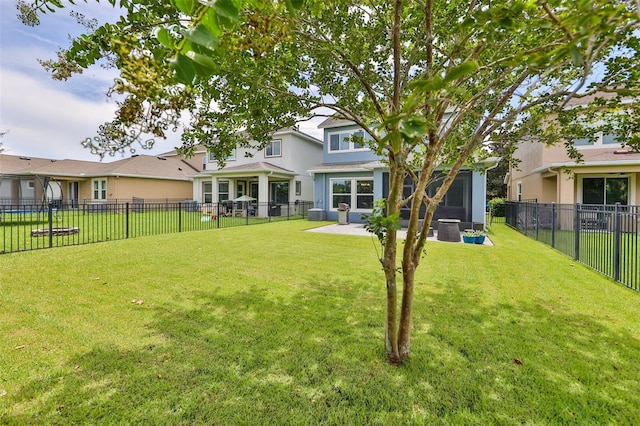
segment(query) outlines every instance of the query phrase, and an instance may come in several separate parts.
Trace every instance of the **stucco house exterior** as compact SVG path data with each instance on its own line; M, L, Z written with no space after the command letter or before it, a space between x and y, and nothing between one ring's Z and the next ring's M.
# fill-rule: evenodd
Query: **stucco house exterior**
M280 205L284 208L291 203L306 201L310 202L313 198L313 179L307 170L322 158L322 141L295 129L282 129L273 134L271 141L264 149L237 147L226 160L225 165L219 165L211 153L207 153L204 149L197 149L194 157L188 161L192 164L200 162L201 168L199 172L190 176L193 181L192 198L200 203L214 203L223 202L245 196L253 198L252 202L257 208L256 215L262 217L267 216L269 205Z
M87 202L96 203L107 203L134 199L183 201L191 198L193 185L190 177L197 169L177 158L168 158L160 156L138 155L111 162L98 162L74 160L60 160L0 154L0 204L9 205L35 205L51 202L67 207L74 207L79 203Z
M371 213L376 199L387 197L389 191L388 184L388 170L377 155L367 147L357 142L368 136L353 122L330 117L318 126L324 130L324 146L322 163L316 165L309 170L314 175L315 195L315 208L323 211L325 219L337 221L339 203L347 203L350 207L348 218L350 222L362 222L362 215ZM432 226L437 229L437 219L457 219L461 221L460 229L472 228L473 223L485 225L486 186L486 174L466 168L461 170L434 216ZM401 224L405 225L410 213L410 206L401 210ZM498 158L490 158L480 165L486 169L497 164ZM413 192L412 182L408 178L405 182L405 196ZM427 191L435 191L434 186Z
M532 139L520 141L514 155L519 162L516 167L511 167L506 179L508 199L516 201L535 200L541 203L612 205L618 203L622 205L636 205L640 203L640 153L624 147L614 135L600 132L594 140L578 139L572 141L575 148L582 156L584 160L577 162L570 158L566 151L563 139L551 147ZM576 99L567 106L577 108L594 98L590 97L584 100Z

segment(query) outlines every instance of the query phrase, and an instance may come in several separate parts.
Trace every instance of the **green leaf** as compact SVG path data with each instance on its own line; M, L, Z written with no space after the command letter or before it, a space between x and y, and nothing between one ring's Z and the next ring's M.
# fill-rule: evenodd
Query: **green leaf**
M221 16L235 22L239 20L239 11L233 3L232 0L217 0L213 6L216 12Z
M200 22L200 24L204 26L209 32L213 37L218 38L222 33L222 29L219 27L216 10L210 7L203 16Z
M447 74L444 79L444 84L449 82L454 81L477 70L479 66L475 60L471 60L463 63L451 69Z
M286 6L288 11L290 12L294 12L297 10L301 9L304 4L304 0L286 0Z
M580 65L582 60L582 56L580 51L579 49L575 47L571 47L570 50L570 51L574 65Z
M424 92L432 92L441 90L444 86L444 80L439 76L435 76L429 79L416 80L410 84L410 88L418 89Z
M417 138L425 134L428 129L428 125L426 121L423 117L414 115L401 122L399 130L405 136L411 139Z
M190 59L196 63L206 68L210 69L215 70L219 68L218 63L210 56L206 55L190 50L191 51L184 52L184 56Z
M206 48L211 50L215 49L218 41L203 25L199 24L195 27L188 31L183 32L183 36L194 43L202 46Z
M174 49L175 47L175 43L169 32L166 28L162 27L163 28L160 28L156 34L156 37L161 44L169 49Z
M172 0L172 2L176 7L181 12L188 15L191 15L194 10L197 3L197 1L195 0Z
M170 61L170 64L175 73L179 81L187 85L192 83L195 77L195 69L190 59L181 54L177 54L175 58Z

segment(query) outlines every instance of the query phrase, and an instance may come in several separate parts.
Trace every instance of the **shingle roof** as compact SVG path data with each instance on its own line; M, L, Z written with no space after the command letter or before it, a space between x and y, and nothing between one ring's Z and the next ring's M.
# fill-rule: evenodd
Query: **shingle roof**
M95 176L109 176L113 175L165 179L185 180L198 169L177 157L168 158L145 155L139 155L108 163L76 160L54 160L38 158L29 158L6 155L0 155L0 173L7 174L47 175L88 177Z
M201 173L206 175L215 174L229 173L244 172L270 172L290 174L295 175L296 172L277 166L267 162L253 162L249 163L235 166L227 167L218 170L210 171L205 171Z

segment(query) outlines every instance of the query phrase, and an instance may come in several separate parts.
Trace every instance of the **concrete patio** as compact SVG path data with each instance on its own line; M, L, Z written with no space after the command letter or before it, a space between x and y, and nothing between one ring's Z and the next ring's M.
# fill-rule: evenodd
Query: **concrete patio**
M309 232L336 234L360 236L366 236L370 237L374 235L367 231L362 223L351 223L342 225L335 223L337 224L332 224L310 229L306 231ZM398 231L398 239L406 239L406 229L404 228ZM428 241L435 241L443 243L446 241L437 240L437 230L434 230L434 237L428 237ZM493 246L493 244L487 236L482 245ZM462 243L462 236L460 239L460 243Z

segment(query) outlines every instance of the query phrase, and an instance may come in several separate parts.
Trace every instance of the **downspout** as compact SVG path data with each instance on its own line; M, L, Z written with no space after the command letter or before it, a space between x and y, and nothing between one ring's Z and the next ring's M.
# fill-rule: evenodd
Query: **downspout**
M553 166L552 168L551 166L546 169L545 173L550 173L556 176L556 204L560 204L560 195L561 193L560 189L561 185L560 172L553 170Z

